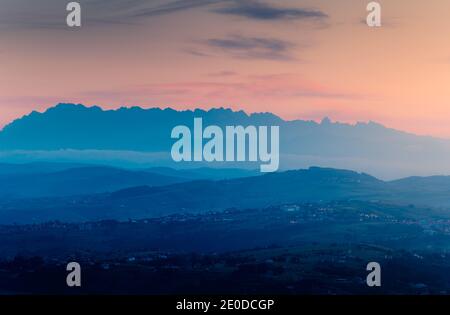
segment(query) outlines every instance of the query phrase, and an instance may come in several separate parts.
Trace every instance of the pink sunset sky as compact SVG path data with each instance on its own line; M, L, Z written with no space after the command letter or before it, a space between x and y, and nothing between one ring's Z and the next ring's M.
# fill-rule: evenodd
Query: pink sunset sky
M137 105L143 107L171 107L176 109L226 107L254 112L270 111L286 119L308 119L319 120L326 116L341 122L376 121L390 127L415 133L450 138L450 43L448 39L450 0L389 0L379 1L382 6L382 28L371 28L365 25L367 0L285 0L270 1L244 0L148 0L81 0L83 25L79 30L65 27L65 5L70 1L52 0L0 0L0 126L33 110L41 111L60 102L80 103L108 108Z

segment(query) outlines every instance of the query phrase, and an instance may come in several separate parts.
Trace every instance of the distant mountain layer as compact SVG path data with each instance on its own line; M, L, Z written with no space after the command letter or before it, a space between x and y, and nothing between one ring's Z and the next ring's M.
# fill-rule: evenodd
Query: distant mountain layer
M236 178L260 174L256 171L233 169L212 169L204 168L185 170L177 170L163 167L135 170L128 170L111 167L65 163L41 163L19 164L0 164L0 198L7 198L60 197L66 196L110 192L131 187L144 185L152 187L203 179L215 180Z
M146 172L131 171L106 167L84 167L80 168L73 168L56 172L46 173L42 172L38 173L17 175L0 175L0 197L7 198L21 198L51 196L65 196L96 193L112 191L131 186L142 185L156 186L161 185L166 185L186 181L186 179L179 178Z
M0 133L0 161L13 161L18 158L22 161L36 160L69 161L75 163L91 163L90 156L99 164L106 164L131 162L149 166L172 166L169 152L174 141L170 138L171 130L178 125L192 126L194 117L202 117L204 126L213 124L218 126L233 125L280 125L281 169L295 169L308 167L314 165L363 171L384 178L390 179L416 175L450 174L450 141L430 137L418 136L394 130L372 122L353 125L334 123L325 118L321 123L300 120L286 121L270 113L247 114L242 111L233 111L229 109L220 109L185 111L178 111L171 109L143 109L138 107L104 110L99 107L86 107L82 105L60 104L42 113L34 112L15 121L5 127ZM160 154L153 158L152 154Z
M311 202L317 203L335 201L355 200L411 206L437 207L448 213L450 206L450 177L436 177L428 179L418 178L410 178L399 181L386 182L366 174L343 170L316 168L306 170L290 171L259 176L216 181L206 180L199 180L163 186L151 186L142 185L119 190L114 192L74 197L45 198L21 200L0 200L0 223L29 223L55 220L66 221L86 221L112 219L123 220L158 217L176 213L199 213L211 211L219 211L232 208L244 209L251 208L262 208L274 205ZM427 181L426 189L418 189L423 181Z

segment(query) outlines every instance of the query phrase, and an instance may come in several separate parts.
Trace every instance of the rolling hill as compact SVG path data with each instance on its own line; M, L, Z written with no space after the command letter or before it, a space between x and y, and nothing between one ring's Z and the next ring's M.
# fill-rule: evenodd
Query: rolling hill
M435 207L437 211L449 212L450 206L450 195L447 188L443 189L440 181L436 182L437 188L425 190L412 189L410 183L413 179L406 179L402 181L386 182L366 174L346 170L328 169L314 167L310 169L275 173L258 176L216 181L212 180L198 180L161 186L139 185L118 190L114 192L65 197L16 199L18 200L0 200L0 223L22 223L39 222L55 220L76 222L111 219L123 220L158 217L178 213L202 213L210 211L220 211L232 208L242 209L251 208L262 208L270 206L297 203L341 201L356 200L405 206Z
M166 185L186 181L187 179L153 173L145 171L134 171L102 166L86 166L84 167L77 167L54 171L42 169L23 173L17 172L13 174L9 173L0 173L0 198L7 198L56 197L86 194L91 194L112 191L132 186L145 185L151 186Z
M124 169L113 167L97 165L88 165L68 163L61 163L39 162L41 163L14 164L0 163L0 198L9 199L15 198L58 197L74 195L102 193L143 185L152 186L162 186L177 183L203 179L208 180L219 180L261 175L258 171L249 170L218 168L174 169L166 167L157 167L145 169Z

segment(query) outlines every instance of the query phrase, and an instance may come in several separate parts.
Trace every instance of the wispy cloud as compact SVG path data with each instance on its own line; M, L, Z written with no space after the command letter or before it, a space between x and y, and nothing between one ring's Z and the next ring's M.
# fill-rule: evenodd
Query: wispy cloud
M260 20L321 20L325 19L329 16L321 11L317 10L291 7L279 7L267 4L260 1L252 0L243 0L239 1L233 1L231 6L214 10L216 13L239 16L251 19Z
M381 28L395 28L400 26L401 24L401 22L399 18L391 17L385 17L387 16L383 17L382 24ZM358 24L362 25L364 27L368 27L366 19L361 19Z
M160 16L221 3L229 2L234 0L162 0L158 1L140 0L78 0L82 8L84 24L92 26L119 24L126 25L138 23L141 20L149 17ZM29 0L2 0L2 10L0 10L0 28L5 29L23 28L60 29L65 29L64 15L67 2L59 0L34 0L31 4Z
M256 0L161 0L157 1L141 0L78 0L83 10L83 19L86 25L111 25L115 24L126 25L135 24L146 18L161 16L193 9L212 7L209 11L218 14L239 16L256 20L323 20L327 18L326 13L316 10L297 8L284 8L275 6ZM2 10L0 10L0 25L1 29L22 28L65 29L64 14L67 2L59 0L35 0L31 3L27 0L2 0Z
M146 17L163 15L181 11L207 6L218 3L223 2L227 2L231 0L178 0L176 1L171 1L167 3L151 7L143 8L134 12L129 15L129 17ZM139 0L134 0L135 2L139 2ZM143 1L147 3L149 1Z
M273 60L290 60L294 59L290 50L296 46L291 42L286 41L274 38L258 37L247 37L239 35L233 35L225 38L215 38L209 39L204 42L209 48L219 50L236 58L260 59Z
M224 70L219 72L209 73L208 76L213 77L227 77L236 76L237 74L236 72L232 71L228 71Z
M189 48L188 49L184 49L183 51L188 54L193 56L200 57L211 57L211 55L207 53L201 51L197 49L193 49Z
M260 76L245 76L233 75L228 82L213 80L186 82L178 82L159 84L149 84L129 87L124 89L86 91L79 101L89 99L91 103L118 102L123 104L146 103L150 100L156 105L167 104L172 105L189 104L195 106L202 104L216 105L258 103L260 102L278 104L295 99L306 99L349 100L366 99L367 95L356 94L348 91L341 91L305 80L296 74L276 74Z

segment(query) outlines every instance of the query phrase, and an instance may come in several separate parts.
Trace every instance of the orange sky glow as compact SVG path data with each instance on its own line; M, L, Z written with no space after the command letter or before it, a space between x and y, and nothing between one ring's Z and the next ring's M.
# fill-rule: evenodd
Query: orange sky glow
M85 12L83 26L76 30L64 28L65 10L53 0L37 0L31 5L25 0L0 0L0 92L0 126L33 110L43 110L60 102L69 102L113 108L122 106L171 107L176 109L226 107L254 112L270 111L286 119L308 119L319 120L326 116L340 122L376 121L390 127L415 133L450 138L450 44L447 34L450 29L450 1L388 0L381 1L383 27L374 29L365 24L367 1L351 0L205 1L191 1L191 6L180 6L178 1L153 1L150 7L142 1L136 0L136 8L113 7L116 1L80 1Z

